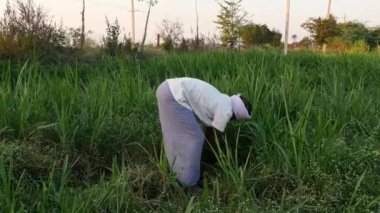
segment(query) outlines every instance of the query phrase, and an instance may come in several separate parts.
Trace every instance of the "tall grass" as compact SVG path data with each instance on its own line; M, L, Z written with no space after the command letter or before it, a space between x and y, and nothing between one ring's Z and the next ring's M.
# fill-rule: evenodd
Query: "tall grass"
M374 55L322 55L310 53L293 53L285 57L277 52L249 51L241 53L220 52L176 54L140 61L106 57L94 64L60 65L43 65L36 61L26 61L20 64L0 61L0 178L0 197L1 211L29 211L48 212L54 211L71 212L116 211L184 211L188 212L209 211L245 212L260 211L380 211L380 78L380 59ZM216 163L207 162L204 184L204 197L195 198L183 191L169 171L162 148L162 142L154 90L164 79L177 76L196 77L210 82L223 92L230 94L240 92L251 100L253 105L253 119L245 122L231 122L224 135L209 145L212 151L204 153L215 157Z

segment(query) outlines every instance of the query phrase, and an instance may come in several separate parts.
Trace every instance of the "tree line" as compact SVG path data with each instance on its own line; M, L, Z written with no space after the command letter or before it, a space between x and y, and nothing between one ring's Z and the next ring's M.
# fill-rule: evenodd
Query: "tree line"
M362 23L357 21L350 21L338 22L336 18L332 15L325 19L320 17L316 18L311 18L307 21L301 25L305 29L311 34L311 39L307 38L302 39L299 44L302 45L309 44L307 45L313 44L315 49L320 49L324 43L328 44L330 50L340 52L350 51L357 52L363 52L377 50L380 44L380 27L375 27L371 28L366 26Z
M87 49L99 49L99 52L114 55L122 53L135 53L144 49L151 8L157 4L159 0L138 0L146 2L148 7L143 36L141 44L134 43L131 38L121 34L121 28L118 20L110 21L105 16L106 32L99 45L90 37L91 31L85 31L85 0L83 0L83 7L81 13L82 26L75 28L65 28L62 23L58 24L53 22L51 17L40 6L36 6L32 0L16 0L12 6L8 1L3 15L0 19L0 58L15 58L29 54L40 55L60 52L81 53ZM157 46L168 51L177 50L224 48L234 49L239 48L248 48L260 46L278 47L282 45L282 35L277 29L270 29L267 25L255 23L248 18L248 14L241 6L242 0L223 0L218 2L219 6L219 11L215 20L221 35L199 35L198 30L194 37L187 38L183 37L183 26L181 22L164 19L158 27ZM311 18L302 25L312 36L304 38L299 42L294 42L294 46L301 48L312 48L317 49L324 43L328 43L330 49L337 51L345 51L349 49L358 49L368 51L378 49L380 38L380 28L368 28L363 23L353 21L338 23L334 16L327 18Z
M281 45L281 40L282 34L275 30L270 30L267 25L256 24L251 21L247 18L248 14L241 6L242 0L225 0L218 3L220 7L219 13L215 22L218 26L221 32L221 38L222 46L227 47L231 49L242 46L246 48L267 44L272 46L277 47Z

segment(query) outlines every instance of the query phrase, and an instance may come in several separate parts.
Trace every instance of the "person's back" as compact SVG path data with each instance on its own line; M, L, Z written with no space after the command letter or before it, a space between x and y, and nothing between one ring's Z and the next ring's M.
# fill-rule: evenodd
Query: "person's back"
M185 78L178 78L168 79L169 86L172 93L177 102L192 111L201 122L207 126L214 127L220 131L223 131L227 122L229 121L233 113L232 111L231 98L228 96L218 91L215 87L208 83L197 79L183 77Z

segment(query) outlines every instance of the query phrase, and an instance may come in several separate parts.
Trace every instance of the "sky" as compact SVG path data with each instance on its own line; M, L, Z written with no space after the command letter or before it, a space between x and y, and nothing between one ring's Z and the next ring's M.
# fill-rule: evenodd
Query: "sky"
M118 19L122 29L123 34L130 35L131 29L131 0L86 0L86 28L93 32L91 36L98 40L104 35L106 26L105 21L106 15L110 21ZM180 21L183 25L184 35L188 37L194 35L196 23L195 18L195 0L159 0L158 4L152 8L147 38L148 43L154 41L158 32L158 27L164 18L173 21ZM356 20L365 23L368 27L380 26L380 0L332 0L331 12L339 21L348 20ZM286 0L242 0L242 7L249 15L249 20L258 24L265 24L271 29L276 29L284 35L285 27L285 8ZM325 17L327 12L328 0L291 0L290 11L290 18L289 35L297 34L298 40L309 34L299 26L311 17ZM81 18L82 0L33 0L37 5L41 5L58 24L62 20L64 26L69 27L79 27L81 24ZM207 35L219 34L217 26L214 22L219 11L219 6L216 0L198 0L199 26L200 33ZM146 3L135 0L136 20L136 41L141 40L143 33L146 15L148 7ZM4 10L6 0L0 0L0 15ZM12 5L17 0L9 0Z

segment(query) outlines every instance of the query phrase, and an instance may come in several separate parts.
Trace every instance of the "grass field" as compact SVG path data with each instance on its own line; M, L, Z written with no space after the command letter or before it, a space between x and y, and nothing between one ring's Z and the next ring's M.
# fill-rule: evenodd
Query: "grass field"
M130 212L275 212L292 211L355 212L380 212L380 57L375 55L325 55L301 52L289 54L286 58L280 52L249 51L241 53L225 52L173 54L149 59L133 60L104 57L95 63L61 64L52 65L45 61L0 62L0 212ZM213 84L223 92L229 94L240 92L251 100L253 105L253 118L246 122L231 122L227 128L225 135L207 148L206 157L215 157L216 163L205 162L204 196L198 199L183 191L168 171L168 166L161 148L162 142L155 95L155 88L167 77L188 76L200 78Z

